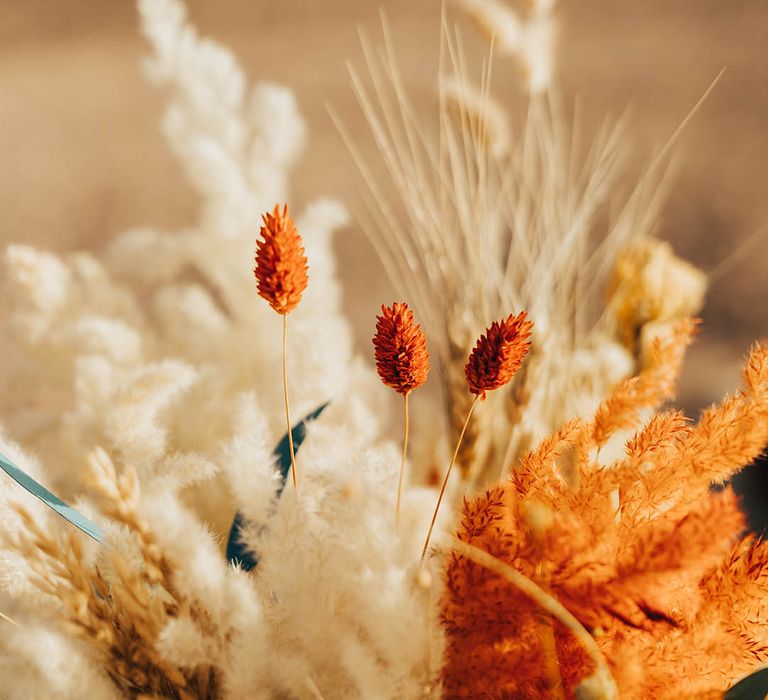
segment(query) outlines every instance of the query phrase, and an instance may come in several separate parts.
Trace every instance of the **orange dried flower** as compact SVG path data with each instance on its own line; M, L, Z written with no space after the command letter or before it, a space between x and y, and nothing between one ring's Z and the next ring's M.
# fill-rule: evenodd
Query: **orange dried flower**
M419 325L415 323L413 313L406 303L393 302L392 308L382 305L382 316L377 316L376 333L373 339L377 371L384 384L404 395L425 383L429 370L429 357L426 345L426 336Z
M617 387L598 409L594 421L572 420L526 455L503 483L465 500L458 539L488 553L538 583L594 634L622 698L630 700L720 697L735 680L768 661L768 645L763 610L768 591L768 541L744 535L745 521L731 487L713 494L709 484L726 480L761 453L768 440L768 344L755 346L746 364L741 392L706 410L696 425L688 422L679 411L659 413L642 427L640 406L653 406L669 393L692 325L682 323L667 344L657 344L659 364ZM541 608L495 573L455 551L448 560L442 613L447 637L443 683L445 697L537 698L554 696L555 690L546 662L553 643L561 679L560 696L573 700L585 678L594 677L595 666L567 628L543 616ZM607 468L594 460L596 448L618 429L640 428L626 444L624 456ZM528 506L535 501L553 514L545 530L530 520ZM612 409L619 420L606 420Z
M533 325L526 317L526 312L522 311L516 318L510 314L507 319L493 323L479 339L471 353L465 368L465 375L469 386L470 392L484 399L487 391L497 389L509 382L519 369L530 347L530 337Z
M286 203L281 214L279 205L275 205L272 213L265 213L256 250L254 274L257 280L258 292L278 314L285 315L297 306L308 284L308 265L302 241L288 212L288 207Z

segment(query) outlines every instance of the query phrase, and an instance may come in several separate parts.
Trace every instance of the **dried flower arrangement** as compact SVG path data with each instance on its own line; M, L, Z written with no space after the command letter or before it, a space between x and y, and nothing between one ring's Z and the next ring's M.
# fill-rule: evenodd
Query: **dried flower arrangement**
M438 490L420 480L418 449L409 451L409 394L426 383L430 368L426 335L405 302L380 307L373 344L379 378L404 398L402 449L386 437L383 393L370 370L354 359L342 315L327 234L346 220L340 206L321 201L294 222L283 205L287 175L304 132L289 94L274 86L257 86L246 100L243 76L229 53L196 35L177 0L139 0L145 33L154 47L151 76L172 88L165 132L205 203L197 226L185 232L130 231L98 258L82 253L66 258L16 245L5 251L1 417L19 445L0 432L0 466L33 494L5 489L0 498L1 698L245 698L262 697L715 698L768 659L763 620L768 591L768 547L749 534L731 487L712 492L768 444L768 345L756 345L745 362L743 390L706 411L695 425L668 407L706 284L701 272L676 258L667 245L647 238L657 206L654 163L612 228L594 249L586 245L605 186L615 177L616 134L599 143L581 181L562 179L562 134L540 101L526 128L542 159L505 161L508 177L493 184L504 148L487 140L487 85L477 94L460 89L440 113L452 171L426 209L435 218L413 221L412 239L399 233L400 254L382 256L390 270L422 269L418 251L434 253L435 270L402 286L436 345L455 446ZM551 29L552 1L535 2L522 19L497 0L464 3L483 27L503 25L502 45L526 66L536 96L551 82ZM607 283L609 297L602 319L591 326L563 299L587 299L586 272ZM471 225L503 264L501 271L472 252ZM461 260L470 263L461 298L449 275ZM411 152L402 165L425 185L429 176ZM75 510L39 485L40 480L77 499ZM254 290L248 267L260 218ZM278 330L266 305L282 317L282 349L273 341ZM292 424L288 374L302 421ZM532 192L541 198L511 205L512 196ZM287 354L287 313L297 351ZM271 390L282 369L282 401ZM40 500L92 538L50 514ZM462 482L449 478L456 463L462 466ZM397 71L388 73L403 105ZM473 327L496 317L482 335ZM435 202L454 202L444 215Z

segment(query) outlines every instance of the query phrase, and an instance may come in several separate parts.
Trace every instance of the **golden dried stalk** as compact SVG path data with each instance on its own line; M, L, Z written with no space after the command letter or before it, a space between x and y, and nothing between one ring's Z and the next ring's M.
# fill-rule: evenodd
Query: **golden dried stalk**
M449 376L447 396L447 402L449 414L449 432L450 444L456 444L467 414L474 399L467 391L466 381L463 375L463 369L470 346L470 342L460 347L451 338L449 342L450 356L446 372ZM483 435L487 435L485 415L479 410L475 421L467 426L457 457L457 464L463 477L467 477L474 469L474 465L483 461L487 455L489 443L480 439Z
M82 535L71 530L52 528L58 534L50 535L21 507L16 507L25 527L14 536L4 535L6 542L23 556L34 572L32 583L42 592L59 601L62 608L61 625L67 632L82 639L120 691L130 698L150 697L182 700L213 699L219 697L219 674L214 666L209 665L188 669L170 663L158 652L157 643L161 632L170 620L181 615L188 615L204 633L211 625L208 616L200 605L180 594L174 583L175 567L161 552L149 527L139 513L139 489L135 472L128 470L118 476L106 454L99 450L92 459L93 483L105 500L104 512L115 521L126 525L135 536L141 566L129 560L124 552L109 548L101 561L94 564L88 561L82 546ZM102 570L109 567L109 578Z

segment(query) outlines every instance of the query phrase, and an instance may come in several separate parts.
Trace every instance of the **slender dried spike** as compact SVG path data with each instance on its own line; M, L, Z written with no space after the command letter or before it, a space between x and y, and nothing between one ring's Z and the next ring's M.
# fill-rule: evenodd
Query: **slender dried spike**
M477 395L472 403L468 412L450 463L443 480L434 512L430 524L421 555L422 561L426 554L442 500L444 495L451 472L457 458L463 438L475 408L481 397Z
M14 620L4 613L0 611L0 619L2 619L11 624L18 627L18 623L14 621Z
M526 312L522 311L516 318L511 313L507 318L492 324L480 338L472 351L465 367L465 374L470 392L475 395L461 430L453 456L445 475L420 558L425 556L451 471L457 458L468 425L479 400L485 399L487 391L497 389L509 382L519 369L530 347L530 338L533 325L526 317Z
M409 410L408 399L410 392L424 384L429 371L429 357L426 345L426 336L414 319L413 313L405 303L394 302L391 307L381 306L381 315L376 317L376 333L373 340L377 370L382 382L404 396L404 436L396 502L396 517L399 518L403 480L406 460L409 431Z
M401 503L402 490L407 453L408 440L409 436L409 407L408 400L409 394L405 394L403 398L404 400L404 431L402 451L401 461L399 473L397 494L396 503L396 518L399 522Z
M492 324L477 342L465 367L465 374L470 392L484 399L487 391L497 389L509 382L519 369L530 347L530 338L533 325L526 317L526 312L522 311L516 318L510 314L507 318Z
M282 213L276 204L272 212L263 214L263 225L260 231L261 238L257 242L254 273L257 281L258 292L283 319L282 338L282 365L285 414L294 489L298 490L298 480L288 395L287 358L287 314L297 306L308 284L308 265L301 238L288 212L288 205L285 204Z
M446 371L449 375L448 379L447 398L451 442L457 441L467 413L474 398L473 394L468 394L466 388L466 380L463 374L463 370L471 343L471 338L461 343L454 333L449 332L448 344L449 348ZM466 430L457 459L457 464L463 476L467 476L484 459L488 446L481 440L484 425L483 416L479 413Z
M298 482L292 426L290 412L288 389L287 354L287 314L283 314L282 318L283 322L282 329L282 365L283 383L284 403L286 422L286 427L289 443L289 450L291 461L291 470L294 489L296 492L298 488Z

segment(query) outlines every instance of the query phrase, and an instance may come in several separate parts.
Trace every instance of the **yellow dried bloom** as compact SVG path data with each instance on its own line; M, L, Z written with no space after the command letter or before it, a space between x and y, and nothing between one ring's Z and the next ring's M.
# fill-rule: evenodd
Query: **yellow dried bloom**
M615 320L619 337L629 347L634 347L640 332L645 324L656 321L671 321L695 315L701 308L707 285L706 276L701 270L675 255L669 243L651 239L644 239L633 244L618 257L611 280L607 289L609 310Z

